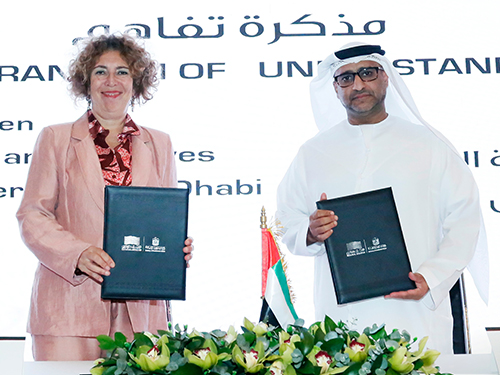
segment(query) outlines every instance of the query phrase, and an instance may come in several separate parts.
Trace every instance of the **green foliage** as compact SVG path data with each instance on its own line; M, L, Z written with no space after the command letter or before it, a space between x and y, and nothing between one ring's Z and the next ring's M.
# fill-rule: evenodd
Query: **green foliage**
M418 374L422 372L437 371L427 360L438 352L423 350L427 339L422 340L420 347L412 351L411 346L416 340L410 340L410 334L405 331L394 330L388 335L385 329L385 325L368 327L361 333L349 329L345 322L335 322L326 316L324 321L315 323L308 328L303 327L303 321L299 320L285 330L262 323L254 324L246 319L238 334L232 326L226 331L218 329L208 332L187 331L187 326L169 325L169 329L158 331L157 336L147 332L135 333L133 341L129 343L124 335L119 332L112 338L103 334L97 337L101 349L107 352L106 358L97 361L91 372L97 375L242 375L248 374L267 375L331 375L335 374L352 375L391 375Z

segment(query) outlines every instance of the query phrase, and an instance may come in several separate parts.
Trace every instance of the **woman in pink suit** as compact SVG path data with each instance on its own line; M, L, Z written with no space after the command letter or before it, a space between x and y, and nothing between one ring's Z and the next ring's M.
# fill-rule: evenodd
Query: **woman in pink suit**
M150 100L157 83L157 64L144 49L128 36L107 35L90 40L78 57L71 63L69 79L73 94L78 98L87 98L89 110L79 119L74 122L44 128L36 143L23 199L17 215L23 240L39 260L33 288L28 329L33 339L33 353L35 360L92 360L101 356L96 336L121 331L130 339L136 331L156 331L167 327L169 308L165 301L110 301L100 299L102 276L110 274L115 264L109 255L102 250L104 202L104 185L123 185L175 187L177 183L173 152L169 136L159 131L136 125L127 112L129 105ZM185 242L186 261L191 260L192 240L188 238Z

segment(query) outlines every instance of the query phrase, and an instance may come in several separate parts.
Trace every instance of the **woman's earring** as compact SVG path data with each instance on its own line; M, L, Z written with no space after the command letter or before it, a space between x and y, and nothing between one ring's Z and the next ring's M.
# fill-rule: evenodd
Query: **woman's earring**
M87 102L87 111L90 111L91 109L91 98L89 94L86 98Z

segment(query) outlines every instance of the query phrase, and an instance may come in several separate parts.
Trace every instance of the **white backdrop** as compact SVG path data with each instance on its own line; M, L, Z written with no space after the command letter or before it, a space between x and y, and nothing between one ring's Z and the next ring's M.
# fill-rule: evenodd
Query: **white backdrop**
M276 188L300 145L317 132L310 109L308 85L319 61L348 41L364 41L382 46L404 76L424 118L449 138L460 152L468 152L470 165L479 186L490 245L491 289L489 307L480 302L471 280L466 280L474 352L489 352L484 326L500 326L500 293L495 287L500 282L500 274L496 272L500 259L497 251L499 215L492 207L500 208L500 194L497 190L500 142L497 116L500 64L497 19L500 7L499 1L475 1L473 7L466 1L361 1L356 2L255 0L251 2L194 0L189 2L153 1L142 3L125 0L119 3L90 0L77 4L60 1L20 1L0 5L0 227L1 240L0 259L0 336L24 335L32 280L37 261L20 240L15 213L20 202L29 164L29 157L38 133L44 126L77 119L85 109L84 103L76 105L68 95L67 85L53 66L65 71L77 50L71 41L85 36L94 25L95 36L106 30L145 34L149 27L149 37L144 39L145 46L164 67L164 78L154 99L131 114L137 123L165 131L171 135L177 155L178 177L191 184L189 234L195 238L196 254L188 273L187 302L174 302L174 321L204 330L241 323L244 316L256 321L260 311L260 275L261 257L259 219L261 207L265 206L270 217L274 214ZM296 309L309 325L313 321L312 288L312 259L288 256L291 282L297 297Z

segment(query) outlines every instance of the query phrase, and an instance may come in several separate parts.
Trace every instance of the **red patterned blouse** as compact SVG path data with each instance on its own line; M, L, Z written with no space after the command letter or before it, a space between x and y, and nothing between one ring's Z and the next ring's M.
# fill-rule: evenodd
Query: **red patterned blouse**
M129 115L126 115L124 127L122 133L118 135L119 145L113 149L109 147L105 140L110 131L104 129L90 109L87 114L89 123L89 130L94 142L99 159L104 179L106 185L112 185L129 186L132 182L131 168L132 158L132 135L139 135L140 131Z

